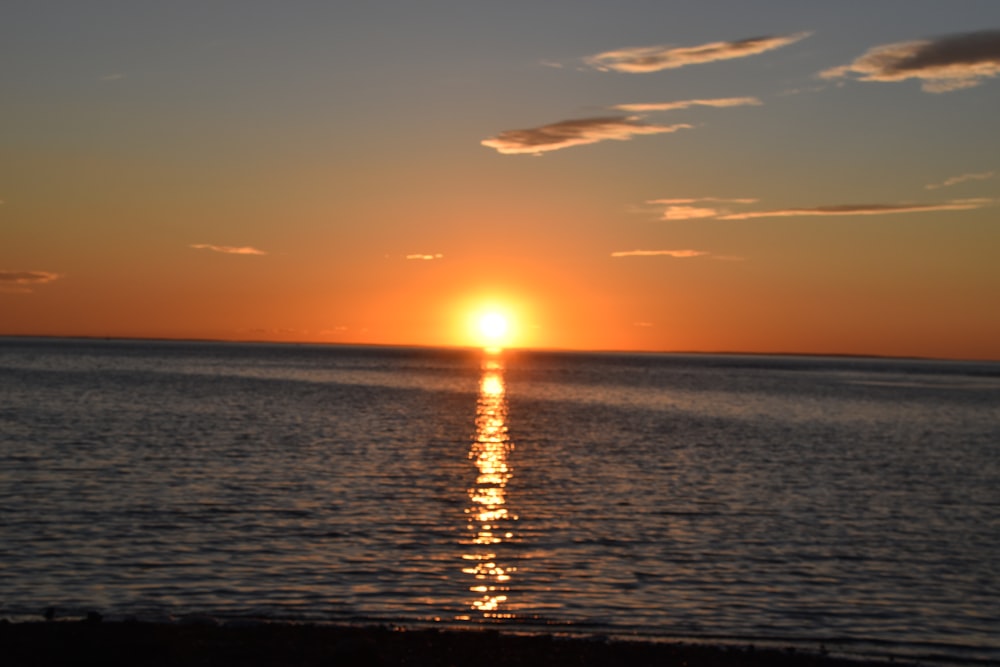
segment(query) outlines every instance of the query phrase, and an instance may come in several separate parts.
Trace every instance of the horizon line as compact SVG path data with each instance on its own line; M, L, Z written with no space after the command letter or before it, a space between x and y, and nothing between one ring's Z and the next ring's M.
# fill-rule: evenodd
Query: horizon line
M503 352L605 354L731 356L754 356L843 358L984 363L1000 363L1000 358L995 359L974 357L946 357L868 353L835 352L750 351L728 350L654 350L648 349L636 350L608 348L604 349L544 347L513 347L502 348ZM480 351L487 348L477 345L444 345L389 343L375 343L293 340L267 340L230 338L139 336L31 334L0 334L0 339L47 339L70 340L199 343L293 345L418 349L468 351Z

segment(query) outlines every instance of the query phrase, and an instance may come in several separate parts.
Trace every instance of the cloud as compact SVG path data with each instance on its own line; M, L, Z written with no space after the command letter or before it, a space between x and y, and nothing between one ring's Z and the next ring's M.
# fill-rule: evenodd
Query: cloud
M964 182L972 180L987 180L993 178L997 172L991 171L979 173L969 173L949 178L940 183L934 184L929 184L924 187L927 189L936 189L944 187L949 187Z
M665 111L685 109L695 106L706 106L719 108L739 106L757 106L762 105L761 101L754 97L739 97L733 98L698 99L657 103L644 103L622 104L611 107L616 110L631 112Z
M700 202L751 204L758 200L750 198L721 198L710 197L706 198L677 198L648 200L648 204L667 205L660 217L664 220L674 221L707 218L715 218L726 214L730 211L726 208L699 206L691 206Z
M584 59L585 63L594 68L603 71L611 70L632 73L645 73L677 68L689 65L751 56L782 47L796 42L809 36L811 32L802 32L791 35L759 37L727 42L713 42L691 47L673 47L666 45L639 47L630 47L589 56Z
M988 30L946 36L935 39L919 40L876 46L849 64L829 69L819 73L825 79L841 78L853 73L862 81L894 82L914 78L922 80L922 91L940 93L978 86L986 79L1000 75L1000 30Z
M623 257L652 256L667 256L675 258L690 258L708 255L708 252L688 249L680 250L642 250L622 251L612 252L610 257L619 258Z
M666 206L659 219L672 221L703 219L726 220L743 220L774 217L879 215L930 211L973 210L996 204L997 200L987 198L969 199L956 199L944 202L926 203L905 203L845 204L806 207L733 212L730 208L713 204L754 204L759 200L751 198L725 198L707 197L703 198L670 198L647 200L647 204Z
M42 284L51 282L61 277L61 275L56 273L44 271L28 271L6 270L0 270L0 284L12 285L23 285Z
M700 202L718 202L731 203L750 204L755 203L759 200L755 198L731 198L706 197L702 198L665 198L646 201L647 203L656 204L688 204Z
M439 254L411 254L404 256L408 260L432 260L441 259L444 257L443 254L437 253Z
M208 250L226 254L249 255L266 255L266 252L249 246L223 246L208 244L191 244L190 248Z
M719 209L704 207L697 207L685 205L673 205L667 206L660 218L664 220L684 220L716 217L721 214Z
M42 271L0 270L0 293L32 293L31 286L48 283L58 279L63 276L54 272Z
M918 212L952 210L969 210L981 208L992 203L990 199L970 199L966 200L954 200L950 202L925 204L854 204L822 206L806 208L793 208L737 213L720 216L717 220L739 220L774 217L879 215Z
M627 140L636 135L668 133L693 127L687 124L657 125L642 123L637 115L628 117L602 117L567 120L535 128L504 131L494 137L482 141L481 145L493 148L503 154L526 154L539 155L544 152L575 146L591 144L606 140Z
M118 72L100 76L101 80L106 81L112 81L124 79L125 75L122 73L116 73Z

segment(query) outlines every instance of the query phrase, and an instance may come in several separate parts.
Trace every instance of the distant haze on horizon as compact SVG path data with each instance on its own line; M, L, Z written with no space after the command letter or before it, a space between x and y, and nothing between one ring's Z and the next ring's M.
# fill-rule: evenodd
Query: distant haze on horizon
M834 354L1000 360L1000 4L996 0L816 3L730 0L368 3L264 2L70 3L41 1L7 6L0 30L0 146L0 334L446 346L479 346L474 322L485 313L500 312L510 321L510 346L539 349Z

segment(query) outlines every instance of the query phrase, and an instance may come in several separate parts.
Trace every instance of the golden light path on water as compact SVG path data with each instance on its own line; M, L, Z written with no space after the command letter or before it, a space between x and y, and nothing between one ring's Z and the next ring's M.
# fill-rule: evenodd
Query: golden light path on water
M504 369L500 356L488 354L483 363L476 412L476 433L468 454L477 469L475 484L468 491L470 504L465 511L470 536L463 544L465 548L463 573L473 577L469 609L485 618L510 618L514 615L508 610L510 581L517 567L501 562L497 554L499 545L514 538L513 528L517 518L507 507L506 487L513 474L508 458L513 446L508 436L506 390L503 374Z

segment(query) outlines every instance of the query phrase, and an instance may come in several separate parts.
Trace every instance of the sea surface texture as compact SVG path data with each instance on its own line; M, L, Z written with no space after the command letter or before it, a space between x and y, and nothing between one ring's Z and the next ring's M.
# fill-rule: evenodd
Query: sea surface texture
M162 618L198 614L229 618L504 626L512 629L781 644L863 654L973 663L1000 661L1000 364L848 358L455 351L398 348L23 339L0 339L0 617L37 619L46 607L68 617L96 610L108 617Z

